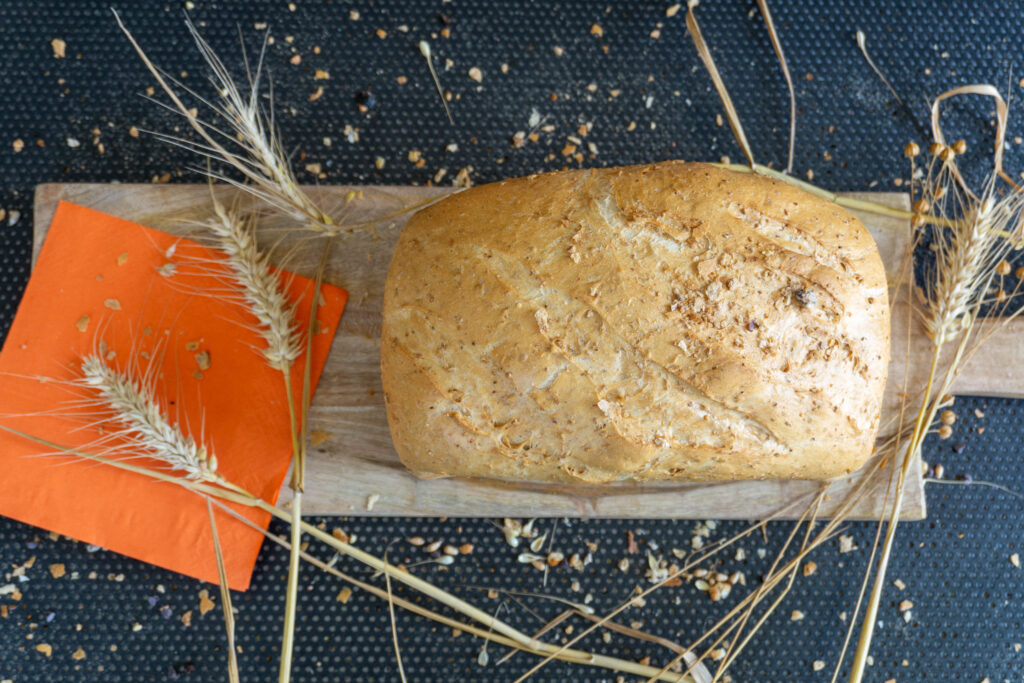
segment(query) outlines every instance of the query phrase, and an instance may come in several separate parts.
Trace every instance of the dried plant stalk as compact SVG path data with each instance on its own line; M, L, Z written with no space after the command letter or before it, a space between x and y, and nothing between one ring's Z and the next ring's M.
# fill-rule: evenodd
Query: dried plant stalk
M975 341L971 332L981 313L987 290L995 277L997 265L1013 247L1024 218L1024 196L1014 188L1003 195L997 191L997 180L1002 177L1002 151L1005 138L1008 112L1005 101L996 89L987 85L970 85L942 93L932 104L932 131L935 142L930 149L934 158L925 181L920 202L930 203L932 211L947 216L951 227L935 230L936 258L931 287L925 291L923 313L925 326L933 342L928 375L918 410L912 416L913 429L899 472L882 548L851 669L850 683L860 683L864 674L903 499L903 486L910 466L921 447L965 360L984 340ZM957 156L967 150L963 141L947 146L939 121L939 103L959 94L981 94L996 99L997 117L993 170L978 193L967 185L957 166ZM1010 320L1019 312L1019 308L1003 320Z
M615 658L560 647L540 641L523 633L455 596L373 555L342 541L306 522L300 522L303 532L314 537L335 551L390 577L416 590L496 632L490 632L470 626L465 629L485 638L541 656L551 655L569 662L599 667L640 676L656 675L656 680L684 683L706 683L684 674L659 672L653 667ZM259 509L290 525L294 519L290 512L262 500L227 481L223 482L224 486L214 486L179 475L162 472L145 466L101 456L79 449L71 448L20 430L0 424L0 429L29 441L77 458L133 472L146 477L182 486L188 490L217 499ZM429 611L395 597L395 604L427 616ZM228 508L223 509L248 525L253 523ZM360 584L372 592L377 589L386 600L386 592L366 584ZM447 624L449 619L437 614L437 620ZM285 543L271 535L279 543Z

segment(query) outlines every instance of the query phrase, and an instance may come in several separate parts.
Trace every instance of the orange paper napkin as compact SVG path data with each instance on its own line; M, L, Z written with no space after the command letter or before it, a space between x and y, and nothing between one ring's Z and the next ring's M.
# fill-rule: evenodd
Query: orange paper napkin
M137 376L154 363L156 390L171 420L217 453L220 472L230 481L273 503L277 497L291 459L290 431L283 376L268 366L259 352L264 341L254 329L255 320L231 296L219 255L195 243L77 205L61 202L0 356L0 424L67 446L86 449L101 435L80 399L94 394L66 383L80 376L80 359L88 353L103 353L111 366ZM213 583L218 577L206 503L201 497L178 486L107 466L79 460L0 430L0 468L4 472L0 514ZM247 589L263 535L218 510L216 519L231 588ZM316 383L325 362L346 301L346 291L324 285L313 344L313 378ZM307 329L314 283L308 279L283 273L302 330ZM303 356L292 372L296 404L300 404ZM269 517L244 506L234 507L265 529ZM156 465L152 460L136 460L137 464Z

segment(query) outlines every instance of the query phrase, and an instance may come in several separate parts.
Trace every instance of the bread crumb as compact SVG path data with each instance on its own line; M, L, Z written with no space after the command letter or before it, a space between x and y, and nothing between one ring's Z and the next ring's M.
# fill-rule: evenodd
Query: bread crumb
M54 58L66 58L66 42L59 38L53 38L50 43Z
M468 76L473 80L477 82L482 82L483 77L483 73L478 67L474 66L468 70Z
M328 71L320 69L317 69L314 74L314 79L319 80L327 80L331 78Z
M129 129L129 136L133 138L138 138L139 136L139 131L136 126L131 126Z
M15 153L20 153L24 147L24 143L22 139L18 138L12 142L12 148Z
M312 447L317 447L325 443L331 439L331 433L318 429L314 429L310 434L310 439Z
M87 329L90 322L90 315L82 315L75 324L76 328L81 332L85 332Z
M347 587L343 587L339 592L336 598L337 601L343 603L341 604L346 604L350 599L352 594L352 590Z
M366 509L368 512L373 510L373 508L376 503L380 498L380 494L375 493L368 496L366 502Z
M199 605L200 614L204 615L215 608L215 604L209 595L209 592L206 588L199 591L200 604Z
M590 31L591 35L598 37L603 37L604 34L603 29L600 25L595 23L591 26Z
M812 665L812 669L815 671L819 671L825 668L826 665L824 661L820 660L815 660Z
M670 18L675 16L681 8L681 3L676 3L666 9L665 16Z
M50 657L52 654L52 646L47 643L40 643L35 646L35 650L43 654L47 657Z
M1011 563L1014 567L1021 568L1021 562L1020 557L1018 553L1011 554L1009 559Z
M208 370L211 365L210 354L209 350L204 350L195 354L195 359L199 370L204 371Z
M123 253L119 254L117 258L117 265L122 266L128 261L129 257L128 251Z
M308 101L312 102L316 101L322 97L324 93L324 89L323 86L318 86L316 90L309 96Z
M109 298L104 301L104 305L111 310L117 311L121 310L121 305L118 299L114 298Z
M66 573L65 565L61 563L54 563L49 566L49 571L52 577L56 579L57 578L63 577Z
M79 661L86 658L86 653L82 647L78 647L71 655L72 659Z
M187 627L191 626L192 614L193 614L192 610L188 610L181 616L180 620L183 625Z

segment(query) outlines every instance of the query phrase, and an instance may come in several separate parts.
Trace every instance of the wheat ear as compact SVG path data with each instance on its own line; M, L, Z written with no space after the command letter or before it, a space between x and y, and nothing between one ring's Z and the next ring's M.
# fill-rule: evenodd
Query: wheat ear
M334 220L323 212L300 187L277 135L273 115L265 113L259 102L263 55L262 50L255 74L248 73L249 94L244 96L223 63L189 20L186 24L211 72L210 79L218 94L217 103L207 100L164 73L154 65L124 24L115 10L115 19L145 65L174 105L170 108L185 117L190 126L201 137L201 142L191 142L171 135L157 134L164 141L186 148L205 157L226 163L244 176L245 182L201 169L197 170L242 189L313 229L333 233L337 230ZM223 131L212 123L202 120L194 109L187 107L172 84L205 104L215 116L225 122L229 130Z
M114 420L122 425L121 434L142 454L163 462L173 470L183 471L189 480L219 483L222 479L216 471L217 461L216 456L168 421L149 388L112 368L96 355L89 355L82 360L81 369L85 384L99 393L113 413Z
M234 282L242 292L247 309L259 320L258 330L267 343L262 352L271 367L284 371L288 370L301 353L301 341L294 315L294 305L289 302L283 291L281 277L271 269L267 257L259 251L252 224L213 199L215 217L209 221L208 226L216 241L216 245L225 255L232 272Z

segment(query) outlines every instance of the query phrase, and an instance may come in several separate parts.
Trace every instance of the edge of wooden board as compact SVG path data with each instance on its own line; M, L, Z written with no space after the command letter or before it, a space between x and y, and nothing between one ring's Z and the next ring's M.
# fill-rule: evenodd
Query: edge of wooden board
M401 485L381 487L379 480L381 465L352 456L342 472L328 451L315 449L309 455L312 476L304 497L304 511L309 514L332 514L374 516L476 516L624 518L688 518L753 519L774 516L781 519L797 517L805 507L794 503L813 497L820 490L821 482L759 481L704 483L668 483L577 488L447 479L423 481L409 475L394 478ZM53 184L37 185L35 198L33 264L60 199L68 200L159 229L168 229L168 215L174 215L176 220L203 215L194 209L198 191L210 192L206 185L98 184ZM450 191L434 188L395 186L308 187L314 193L338 193L363 190L378 203L413 196L423 199ZM924 484L919 464L913 464L906 486L902 519L917 520L926 518ZM885 487L880 485L851 509L850 519L879 519ZM345 330L356 328L365 336L360 322L359 293L354 291L331 354L340 348ZM847 492L860 480L858 474L835 486L819 511L819 517L827 517L841 505ZM904 193L845 193L907 209L910 201ZM130 214L117 211L120 206L112 187L146 197ZM385 423L366 425L368 443L391 442ZM907 224L899 219L871 216L872 225L888 222L894 241ZM507 504L497 510L493 499L498 493ZM285 487L278 502L287 503L291 492ZM735 504L739 487L743 487L742 507ZM314 400L314 411L324 415L326 409ZM343 419L359 419L358 413L347 413ZM372 506L367 500L376 493L379 497ZM779 515L787 505L793 509ZM880 248L897 248L895 243Z

